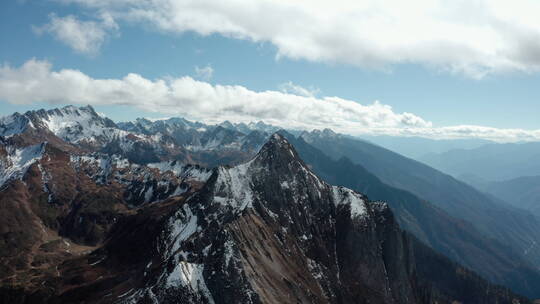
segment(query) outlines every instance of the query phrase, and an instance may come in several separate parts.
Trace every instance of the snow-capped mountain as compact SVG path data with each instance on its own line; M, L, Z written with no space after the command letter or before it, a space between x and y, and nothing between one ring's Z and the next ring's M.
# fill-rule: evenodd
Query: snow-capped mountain
M100 115L90 106L82 107L67 106L59 109L47 110L29 111L23 114L16 113L0 119L0 136L6 139L17 135L26 134L25 138L33 138L31 142L38 143L40 139L55 136L77 148L90 152L102 152L110 155L117 154L135 163L144 164L154 162L175 160L212 166L228 162L233 159L242 160L249 158L261 147L269 134L259 130L269 130L274 128L261 122L256 124L245 125L241 124L234 125L230 124L231 128L225 128L220 125L208 125L179 118L151 121L142 117L134 121L116 124L109 119ZM238 128L244 129L246 133L240 132Z
M453 264L412 239L398 227L386 203L371 202L363 195L346 188L329 185L314 174L284 137L275 133L250 161L232 167L220 166L211 171L173 161L144 165L132 163L120 157L96 153L79 155L64 151L51 144L29 147L25 151L10 150L7 159L12 167L25 168L1 190L0 203L6 206L1 227L19 237L6 239L10 252L3 252L2 267L11 279L2 282L0 297L12 303L44 303L50 301L62 303L202 303L355 303L359 299L379 303L448 303L465 299L478 303L525 303L525 299L514 295L504 288L490 285L474 274ZM468 286L458 290L449 289L446 282ZM431 266L440 270L437 274L427 271ZM440 271L445 277L445 282L437 281ZM15 205L10 203L10 198L17 200Z
M481 296L472 300L469 287L448 292L436 284L431 272L415 265L424 258L430 259L429 267L439 267L448 273L446 279L478 284L480 278L471 273L455 276L454 265L412 240L398 228L387 205L380 202L371 202L363 195L346 188L329 185L316 176L304 163L287 140L278 134L274 134L253 159L233 167L217 167L202 190L186 198L185 203L174 212L165 224L165 232L155 244L159 253L145 262L144 272L148 278L141 286L129 289L121 294L120 303L138 303L149 301L156 303L173 303L181 298L184 303L355 303L359 300L376 303L443 303L466 298L472 303L507 302L524 300L503 295L505 291L492 286L487 297ZM416 247L422 250L421 258L415 256Z
M90 143L107 141L114 137L126 135L119 131L114 122L107 118L99 116L91 106L83 107L67 106L59 109L47 110L29 111L21 115L17 113L13 115L5 117L0 120L0 136L8 136L21 133L30 128L35 129L46 129L64 140L74 143L80 143L84 141Z
M218 125L224 128L238 131L247 134L253 131L258 131L268 133L272 133L276 132L280 130L280 128L272 125L266 124L262 121L246 123L232 123L228 121L225 121Z
M217 125L208 125L198 122L193 122L180 118L173 118L162 120L156 120L152 121L144 118L139 118L133 122L119 123L118 125L122 130L148 135L157 136L170 139L175 145L180 146L193 153L208 151L241 151L254 153L260 148L270 134L280 129L260 122L247 124L233 124L227 121Z
M0 232L2 243L0 247L0 302L19 303L355 303L359 300L374 303L527 303L526 299L485 281L475 274L437 254L400 229L386 203L371 201L364 195L349 189L328 184L313 172L283 136L256 130L246 133L229 127L235 124L205 125L181 119L162 121L138 120L127 127L102 118L91 107L62 109L15 114L0 120ZM189 162L216 164L210 170ZM323 130L323 136L341 136Z
M330 129L326 128L327 129L319 130L314 130L309 132L307 131L302 132L299 137L303 139L305 142L309 143L313 143L314 141L321 140L334 140L338 139L343 136L343 135L335 133L335 132Z
M332 214L341 209L350 214L350 219L362 226L371 221L369 213L386 209L385 205L380 203L368 203L365 197L348 189L327 185L311 172L299 159L293 147L280 135L274 134L253 160L232 168L218 167L203 190L187 199L185 204L174 213L166 224L166 233L163 237L161 261L149 261L149 273L156 270L159 262L176 266L170 270L161 269L161 273L146 286L126 295L123 303L139 302L146 297L155 299L161 304L176 295L182 297L186 303L216 303L218 297L229 297L227 303L250 303L259 301L271 303L283 302L294 293L305 303L317 298L321 301L334 302L342 291L338 288L337 257L332 245L317 244L314 240L332 237L336 232ZM268 285L263 281L265 276L277 283L273 290L268 290ZM250 242L254 247L249 251L244 242ZM320 257L315 255L318 250L327 253ZM230 287L220 285L224 281L232 283ZM292 268L302 271L302 275L295 273ZM227 227L218 232L215 227ZM294 282L291 286L287 286L287 281ZM326 228L317 229L318 224ZM266 236L266 242L259 243ZM328 260L335 262L325 265ZM318 214L311 209L318 210ZM303 275L302 281L297 283Z
M0 136L6 137L10 137L15 134L19 134L23 132L28 128L33 126L29 118L25 116L18 113L0 118Z

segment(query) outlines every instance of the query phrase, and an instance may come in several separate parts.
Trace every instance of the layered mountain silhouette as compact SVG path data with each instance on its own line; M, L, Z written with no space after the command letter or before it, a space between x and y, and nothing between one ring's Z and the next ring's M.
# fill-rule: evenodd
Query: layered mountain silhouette
M372 199L387 201L401 227L410 232L423 242L440 253L474 270L493 281L510 287L517 291L534 297L540 285L540 276L535 267L511 247L502 242L487 236L476 228L473 224L465 220L454 217L444 210L408 191L390 186L368 171L363 166L354 163L345 157L335 160L325 154L320 150L308 144L301 138L296 138L286 132L282 132L294 145L304 161L310 165L314 172L330 183L347 187L366 194Z
M496 143L486 144L479 147L467 149L452 149L444 152L436 153L429 153L419 158L423 162L442 171L457 177L469 175L473 175L482 180L491 181L499 181L508 180L525 176L535 176L540 175L540 142L527 142L525 143Z
M523 176L514 179L499 181L468 181L470 184L496 198L504 201L516 207L526 210L540 217L540 176Z
M540 219L527 211L514 207L480 191L450 176L423 164L388 150L363 141L359 141L327 130L305 133L301 136L306 142L322 151L335 160L345 157L367 169L387 185L407 191L443 210L451 216L468 222L489 239L493 239L511 248L513 257L520 257L535 269L540 268L540 250L535 249L540 242ZM535 285L532 290L539 290Z

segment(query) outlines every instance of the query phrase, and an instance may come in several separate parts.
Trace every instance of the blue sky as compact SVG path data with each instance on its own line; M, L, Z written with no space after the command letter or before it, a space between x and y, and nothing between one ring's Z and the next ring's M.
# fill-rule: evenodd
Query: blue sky
M31 59L50 64L51 72L67 69L76 70L93 79L121 79L130 73L135 73L148 80L180 78L186 76L211 85L241 86L253 92L282 91L284 84L289 83L316 91L314 98L334 97L367 105L376 101L392 107L391 114L410 113L430 123L432 128L471 125L504 129L509 128L528 130L540 130L540 89L540 73L535 69L517 68L511 69L488 63L490 72L480 76L447 67L455 63L433 63L433 57L398 60L384 58L374 60L383 62L374 67L337 58L329 59L312 59L310 53L287 55L290 50L269 38L238 37L238 33L212 31L208 34L202 30L175 29L155 23L119 17L118 10L88 1L2 1L0 5L0 61L15 71ZM88 52L78 50L61 39L57 31L45 28L55 18L64 18L71 15L77 20L101 24L100 14L113 10L115 28L104 31L105 35L97 50ZM94 104L95 108L115 120L130 120L137 116L158 117L183 114L204 120L200 113L172 112L166 109L125 105L109 105L105 100ZM0 95L0 115L42 107L49 108L68 103L77 103L77 100L65 100L24 98L25 103ZM213 71L211 77L199 77L194 69L210 66ZM248 117L236 115L223 116L230 119L266 119L255 114ZM395 129L408 126L390 124L376 127ZM216 113L211 119L219 119Z

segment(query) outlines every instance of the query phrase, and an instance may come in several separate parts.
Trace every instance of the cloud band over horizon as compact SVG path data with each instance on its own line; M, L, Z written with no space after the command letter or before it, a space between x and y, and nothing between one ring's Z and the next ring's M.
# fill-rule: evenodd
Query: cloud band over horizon
M0 100L14 104L29 104L40 102L55 104L123 105L136 107L141 110L169 115L177 115L212 123L228 120L235 122L247 122L258 120L285 128L304 129L308 130L330 128L338 132L353 135L367 134L401 136L418 136L432 138L479 138L503 142L528 141L540 141L540 130L504 129L481 126L467 125L436 127L429 121L412 113L397 113L389 106L376 101L366 106L358 102L337 97L316 97L308 94L303 96L293 91L265 91L257 92L239 85L215 85L186 76L182 77L150 80L138 74L131 73L120 79L95 79L78 70L69 69L53 70L52 64L47 61L31 59L19 67L12 67L6 64L0 67Z

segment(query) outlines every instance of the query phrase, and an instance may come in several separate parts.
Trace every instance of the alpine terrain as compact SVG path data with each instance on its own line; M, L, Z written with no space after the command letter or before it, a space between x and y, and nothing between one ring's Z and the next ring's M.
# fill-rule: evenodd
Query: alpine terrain
M0 120L0 303L454 303L531 303L528 299L507 288L512 284L495 285L478 274L456 262L466 262L481 270L481 266L465 256L471 251L462 249L451 256L443 247L461 246L452 237L427 234L429 227L422 224L422 215L452 226L451 233L434 224L437 233L473 238L463 240L465 248L473 248L470 242L482 240L483 232L407 192L387 186L360 166L337 170L327 167L337 164L303 139L261 123L209 125L178 119L152 121L140 119L134 122L118 124L97 114L92 107L70 107L8 115ZM499 243L476 244L477 250L502 266L514 267L505 249L491 254L488 249L498 250ZM341 185L331 185L326 180L361 190L363 179L382 190L376 195L389 201L371 201L366 195ZM535 270L523 260L523 267L531 274L518 278L524 282L514 285L521 291L533 293ZM298 144L302 153L297 152L293 144ZM499 269L490 275L501 274Z

